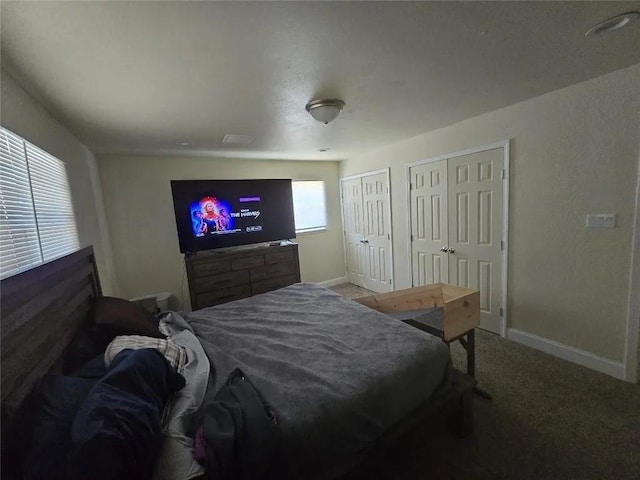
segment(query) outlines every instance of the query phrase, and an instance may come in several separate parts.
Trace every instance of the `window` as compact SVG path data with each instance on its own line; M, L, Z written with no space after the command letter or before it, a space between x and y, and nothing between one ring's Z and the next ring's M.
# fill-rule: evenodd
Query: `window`
M79 243L66 172L64 163L9 131L0 126L0 278L5 278L77 250Z
M327 224L326 219L326 213L324 181L293 181L292 184L293 195L294 213L296 232L304 232L325 229Z

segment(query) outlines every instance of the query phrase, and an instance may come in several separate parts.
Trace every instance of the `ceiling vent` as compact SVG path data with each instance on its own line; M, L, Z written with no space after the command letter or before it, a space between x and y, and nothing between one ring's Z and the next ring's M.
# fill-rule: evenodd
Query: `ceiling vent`
M254 137L249 135L233 134L225 134L224 139L223 137L222 143L233 144L250 144L254 139Z

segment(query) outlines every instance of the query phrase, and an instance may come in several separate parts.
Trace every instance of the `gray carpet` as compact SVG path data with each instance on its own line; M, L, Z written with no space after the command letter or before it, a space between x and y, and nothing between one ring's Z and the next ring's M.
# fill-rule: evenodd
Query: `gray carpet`
M477 336L477 376L480 386L493 395L493 402L475 396L475 432L470 438L460 440L446 433L430 435L427 428L420 428L410 440L412 448L399 448L377 466L372 478L417 479L529 479L570 480L640 479L640 385L629 384L479 330ZM452 346L452 358L456 367L465 370L464 350L457 344ZM350 298L368 294L347 285L333 288L339 293L351 292Z

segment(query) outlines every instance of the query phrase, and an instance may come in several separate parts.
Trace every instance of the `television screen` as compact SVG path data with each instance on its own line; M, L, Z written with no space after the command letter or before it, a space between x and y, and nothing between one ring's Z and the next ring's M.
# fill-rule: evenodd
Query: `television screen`
M258 243L295 238L295 226L293 210L291 179L269 179L267 180L173 180L171 184L180 249L181 253L191 253L196 251Z

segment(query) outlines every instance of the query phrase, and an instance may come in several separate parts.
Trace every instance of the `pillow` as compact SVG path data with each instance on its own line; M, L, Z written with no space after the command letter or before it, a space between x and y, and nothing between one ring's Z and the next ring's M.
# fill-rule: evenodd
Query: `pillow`
M122 351L126 349L131 349L135 350L147 348L151 348L156 350L161 353L173 368L180 374L184 374L184 370L187 359L186 350L169 339L163 339L134 335L126 335L124 336L118 336L106 347L104 355L104 365L108 368L115 357Z
M124 299L112 297L98 297L96 301L94 316L94 320L97 325L108 325L118 330L119 334L123 334L142 335L157 338L161 338L164 336L159 331L157 322L153 314L141 306Z
M63 372L67 372L75 370L82 366L87 362L97 356L102 356L106 348L109 344L119 333L115 328L109 325L91 325L81 328L70 344L64 356Z

